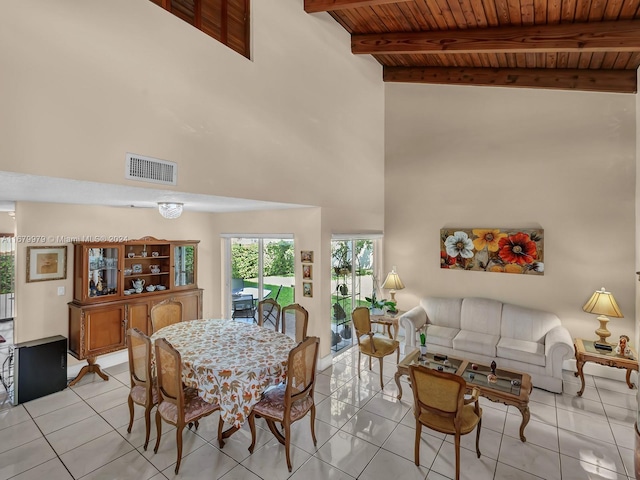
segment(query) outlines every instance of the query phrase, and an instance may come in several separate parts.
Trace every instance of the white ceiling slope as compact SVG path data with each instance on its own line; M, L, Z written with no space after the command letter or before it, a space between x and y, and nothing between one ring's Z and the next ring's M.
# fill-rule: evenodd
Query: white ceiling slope
M218 213L299 208L310 207L306 205L273 202L181 192L151 188L145 188L76 180L0 171L0 206L10 204L15 201L96 205L120 207L157 208L157 202L171 202L184 203L184 211L207 212Z

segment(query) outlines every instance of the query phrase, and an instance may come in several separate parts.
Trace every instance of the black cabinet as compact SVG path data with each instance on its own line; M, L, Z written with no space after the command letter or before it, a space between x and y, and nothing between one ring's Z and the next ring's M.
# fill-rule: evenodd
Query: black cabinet
M67 338L63 336L54 336L46 338L17 344L14 347L14 404L24 403L62 390L67 387Z

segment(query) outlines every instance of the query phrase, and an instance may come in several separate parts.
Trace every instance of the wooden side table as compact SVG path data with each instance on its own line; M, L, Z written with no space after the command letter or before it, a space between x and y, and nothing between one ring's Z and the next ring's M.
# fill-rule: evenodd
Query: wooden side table
M388 337L396 341L399 329L399 317L406 312L399 310L397 313L393 314L386 313L382 315L378 315L370 314L371 323L381 325L386 326ZM391 333L391 327L393 327L393 336Z
M636 386L630 380L631 371L638 371L638 358L636 350L629 346L631 352L631 356L625 357L618 355L612 350L611 352L595 348L594 341L577 338L574 341L575 354L577 369L575 376L579 376L581 380L581 388L577 395L581 397L585 388L583 369L584 363L591 362L611 367L626 369L626 381L629 388L632 389Z

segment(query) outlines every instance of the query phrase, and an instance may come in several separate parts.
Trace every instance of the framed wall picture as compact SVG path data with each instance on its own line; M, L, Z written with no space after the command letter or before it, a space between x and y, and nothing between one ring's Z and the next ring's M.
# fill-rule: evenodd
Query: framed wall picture
M26 282L31 282L66 279L66 261L67 245L59 246L27 247L27 269Z
M303 271L303 279L306 280L312 280L313 276L312 271L312 265L308 265L304 264L302 269Z
M313 263L313 251L303 251L305 250L301 251L301 262L304 263Z
M311 282L303 282L303 296L306 297L313 297L312 284Z

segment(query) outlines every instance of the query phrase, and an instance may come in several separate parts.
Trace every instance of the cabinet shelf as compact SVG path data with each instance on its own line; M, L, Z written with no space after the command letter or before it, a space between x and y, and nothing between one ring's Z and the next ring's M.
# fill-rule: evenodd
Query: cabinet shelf
M170 273L168 272L160 272L158 273L133 273L130 275L125 275L124 277L125 279L129 279L135 277L144 277L160 275L167 275Z

